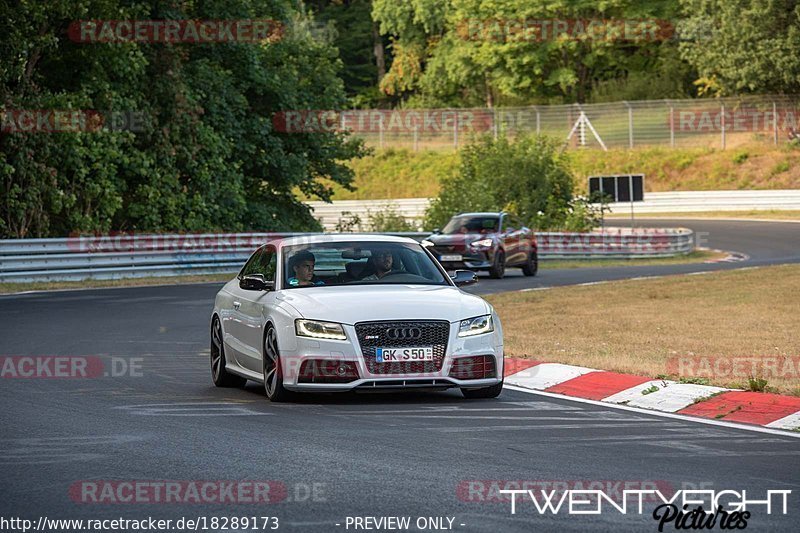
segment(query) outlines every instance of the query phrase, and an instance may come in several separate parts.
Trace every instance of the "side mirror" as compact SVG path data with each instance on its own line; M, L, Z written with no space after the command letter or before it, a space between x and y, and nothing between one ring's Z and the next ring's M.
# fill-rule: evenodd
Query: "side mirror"
M436 228L431 232L434 234L441 234L441 230L440 228Z
M478 278L476 273L472 271L466 270L456 270L451 278L457 287L458 287L476 284L478 282Z
M246 275L240 279L239 284L240 288L244 290L255 291L263 291L274 290L275 285L273 281L266 281L263 275L259 274L254 274L250 275Z

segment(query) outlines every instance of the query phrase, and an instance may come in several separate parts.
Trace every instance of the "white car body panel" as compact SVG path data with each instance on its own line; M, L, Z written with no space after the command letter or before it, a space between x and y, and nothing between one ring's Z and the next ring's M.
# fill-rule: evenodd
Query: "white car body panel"
M238 278L234 278L223 287L216 296L212 317L220 316L228 371L254 381L262 382L263 349L265 329L269 323L276 328L279 350L283 367L283 384L286 389L300 391L342 391L390 383L412 388L421 383L431 387L431 380L441 387L485 388L501 382L503 374L503 346L502 327L498 316L486 301L453 285L391 284L323 286L284 288L279 285L272 291L248 291L240 288ZM358 341L355 325L365 321L437 320L450 322L449 337L441 370L433 373L383 374L370 373ZM298 383L299 370L304 359L324 359L356 362L360 378L347 383ZM496 378L460 380L448 376L455 357L491 354L495 358ZM411 239L370 235L322 235L272 242L279 252L276 280L282 280L283 248L288 245L338 241L398 242L419 244ZM294 321L299 318L342 323L347 340L315 339L296 335ZM494 331L469 337L457 337L460 320L491 314L494 322Z

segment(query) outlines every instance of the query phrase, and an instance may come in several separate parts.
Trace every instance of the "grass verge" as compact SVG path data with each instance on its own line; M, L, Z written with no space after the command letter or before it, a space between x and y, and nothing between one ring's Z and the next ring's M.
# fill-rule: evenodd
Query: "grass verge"
M701 219L706 218L713 219L717 218L722 219L740 218L751 219L774 220L800 220L800 211L796 210L751 210L749 211L723 211L701 212L683 212L661 213L641 213L636 215L637 219L661 218L684 218ZM618 214L620 215L606 215L605 219L629 219L629 215Z
M695 378L675 372L675 364L683 358L711 362L708 382L714 385L750 389L748 374L728 370L732 367L713 363L753 360L778 360L775 372L751 376L768 380L765 390L800 395L797 363L800 359L800 312L800 265L786 265L715 273L702 276L673 276L657 279L614 282L591 286L563 287L540 291L506 293L486 297L497 309L503 323L506 355L656 377L668 377L685 381ZM787 362L795 361L795 366L783 366Z
M46 291L93 288L133 287L142 286L187 284L209 282L225 282L233 278L235 273L219 274L153 277L130 279L104 280L64 281L17 283L0 283L0 294L6 294L30 291Z
M674 257L654 258L609 259L570 260L566 259L544 260L540 261L540 268L549 270L556 269L587 268L594 268L628 266L638 266L672 264L683 264L700 263L711 260L721 259L727 257L727 253L719 252L708 250L697 250L688 254Z

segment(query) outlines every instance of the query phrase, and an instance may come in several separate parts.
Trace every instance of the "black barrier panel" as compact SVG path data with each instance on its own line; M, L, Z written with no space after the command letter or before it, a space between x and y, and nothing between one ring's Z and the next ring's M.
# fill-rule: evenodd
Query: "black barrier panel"
M619 202L644 201L644 187L643 183L644 179L644 175L597 176L589 177L589 192L591 198L596 198L598 194L602 193L606 202Z

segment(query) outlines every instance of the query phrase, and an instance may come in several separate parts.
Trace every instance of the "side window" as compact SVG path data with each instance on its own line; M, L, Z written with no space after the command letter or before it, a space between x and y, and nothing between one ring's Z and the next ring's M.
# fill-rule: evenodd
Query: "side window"
M510 215L507 214L503 216L502 231L508 233L513 232L519 229L514 218Z
M253 254L244 266L240 272L239 276L240 278L249 275L261 273L259 269L261 260L264 253L264 248L260 248Z
M266 281L276 281L277 259L277 254L275 248L271 246L265 248L261 256L260 265L260 273L263 274Z

